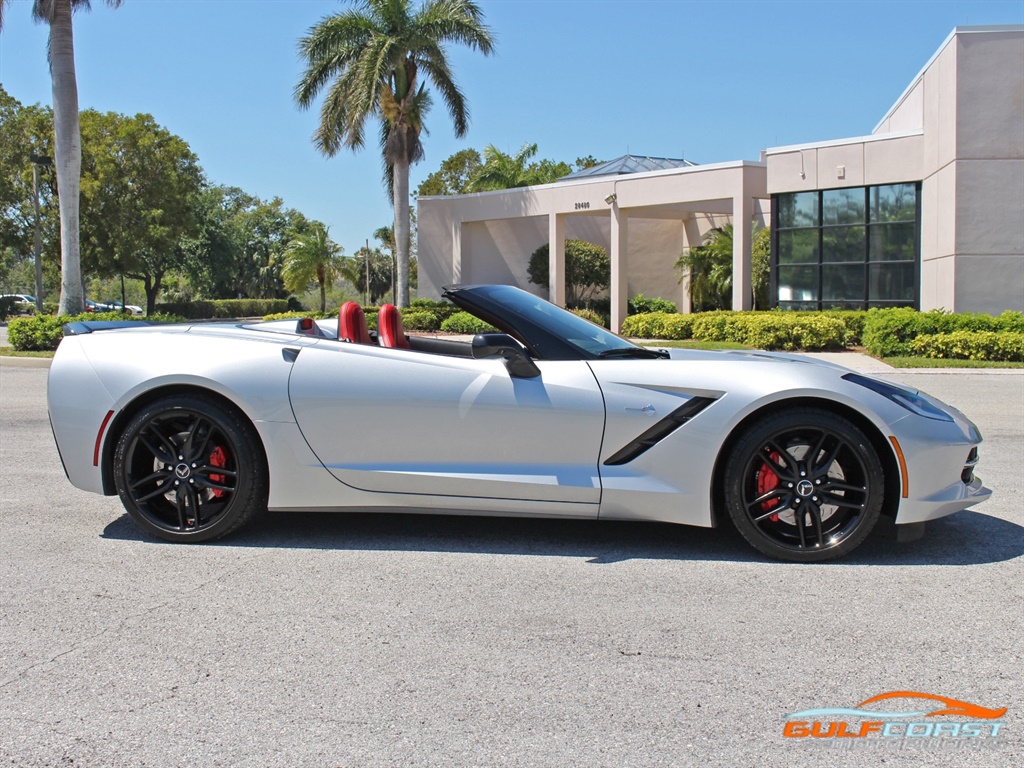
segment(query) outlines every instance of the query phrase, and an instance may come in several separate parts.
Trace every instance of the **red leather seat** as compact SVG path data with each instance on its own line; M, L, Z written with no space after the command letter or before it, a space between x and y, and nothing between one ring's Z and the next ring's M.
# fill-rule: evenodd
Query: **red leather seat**
M380 307L378 318L378 329L382 345L391 348L411 349L410 345L403 328L400 312L396 306L390 304L386 304Z
M343 341L361 344L372 344L363 310L358 303L350 301L343 304L340 309L339 314L338 338Z

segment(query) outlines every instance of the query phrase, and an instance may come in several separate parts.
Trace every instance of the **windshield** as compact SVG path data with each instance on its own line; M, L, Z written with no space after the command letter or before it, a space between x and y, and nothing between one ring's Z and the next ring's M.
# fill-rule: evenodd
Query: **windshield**
M661 356L641 348L597 325L532 294L515 287L503 285L461 286L447 289L446 293L458 304L482 315L484 319L512 333L526 343L537 356L548 359L589 359L614 356L657 357Z

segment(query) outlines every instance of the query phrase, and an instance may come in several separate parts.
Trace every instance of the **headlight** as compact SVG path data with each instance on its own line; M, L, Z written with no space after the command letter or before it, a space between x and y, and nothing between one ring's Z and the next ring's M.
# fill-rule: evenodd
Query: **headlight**
M848 373L841 378L867 388L887 398L908 410L922 417L941 421L954 422L954 417L933 400L919 391L901 387L897 385L854 373Z

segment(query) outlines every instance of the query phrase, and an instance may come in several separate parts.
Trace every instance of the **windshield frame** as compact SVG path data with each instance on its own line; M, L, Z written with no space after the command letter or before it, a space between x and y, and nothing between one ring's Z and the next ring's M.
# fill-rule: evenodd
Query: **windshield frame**
M520 288L508 285L455 285L443 287L443 296L464 310L489 323L523 343L534 358L548 360L599 360L604 352L623 349L621 355L628 356L629 350L636 350L638 357L661 357L593 323Z

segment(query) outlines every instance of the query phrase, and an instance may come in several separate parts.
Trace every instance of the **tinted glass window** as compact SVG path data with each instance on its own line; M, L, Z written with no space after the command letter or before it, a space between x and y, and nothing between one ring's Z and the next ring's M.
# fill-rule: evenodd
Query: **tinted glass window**
M870 188L870 222L913 221L916 217L916 187L912 184L900 184L874 187Z
M778 196L779 212L778 227L805 227L818 225L818 192L806 192L804 193L795 193Z
M864 187L848 189L827 190L822 193L822 225L841 224L855 224L864 222Z
M778 236L779 254L778 260L780 264L806 263L814 263L818 261L818 228L813 229L785 231L780 232Z
M865 241L865 228L861 226L851 226L847 227L835 227L822 229L822 262L830 263L839 262L864 261L866 252Z

